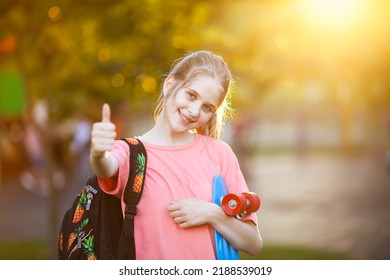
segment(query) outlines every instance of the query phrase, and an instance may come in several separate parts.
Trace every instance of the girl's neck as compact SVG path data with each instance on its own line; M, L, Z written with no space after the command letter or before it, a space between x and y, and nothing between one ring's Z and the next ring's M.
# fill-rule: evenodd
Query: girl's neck
M157 121L153 128L147 132L142 136L142 141L152 144L162 146L178 146L187 144L195 140L195 133L190 131L183 133L177 134L173 133L166 127L164 122Z

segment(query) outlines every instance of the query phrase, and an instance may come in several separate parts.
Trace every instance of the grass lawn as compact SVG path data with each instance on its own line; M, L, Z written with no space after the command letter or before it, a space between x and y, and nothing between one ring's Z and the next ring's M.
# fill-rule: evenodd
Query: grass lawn
M0 260L42 260L46 259L47 251L47 245L45 241L41 240L35 240L31 241L9 242L0 241Z
M269 245L264 247L260 253L256 256L250 256L240 252L240 258L244 260L351 260L352 258L348 255L336 252L329 252L321 250L309 248L295 246L289 245Z
M264 247L258 256L251 256L241 253L239 257L243 260L346 260L351 259L348 255L335 252L328 252L307 248L290 246L288 245L270 245ZM32 240L34 241L12 242L6 242L0 241L0 260L45 260L47 255L47 245L45 241L41 240Z

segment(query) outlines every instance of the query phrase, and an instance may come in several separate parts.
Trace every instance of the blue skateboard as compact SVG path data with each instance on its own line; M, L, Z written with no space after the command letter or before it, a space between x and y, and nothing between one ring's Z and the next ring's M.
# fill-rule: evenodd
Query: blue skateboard
M238 251L231 246L221 234L214 230L214 235L216 250L216 260L239 260L239 255ZM227 194L227 190L223 178L219 174L214 177L213 183L212 202L220 206L221 206L221 202L223 197Z

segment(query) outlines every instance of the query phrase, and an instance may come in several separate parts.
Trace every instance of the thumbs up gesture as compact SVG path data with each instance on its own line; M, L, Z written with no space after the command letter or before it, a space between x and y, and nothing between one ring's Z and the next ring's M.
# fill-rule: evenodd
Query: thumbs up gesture
M110 151L113 146L116 137L116 133L115 126L110 120L111 114L110 108L108 104L104 104L102 108L102 121L94 123L92 128L91 137L91 158L100 158L104 156L107 151Z

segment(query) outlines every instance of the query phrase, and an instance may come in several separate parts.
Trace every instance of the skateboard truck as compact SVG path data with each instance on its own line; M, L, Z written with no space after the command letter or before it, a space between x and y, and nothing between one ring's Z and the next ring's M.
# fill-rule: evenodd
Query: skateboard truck
M238 219L241 219L246 216L259 210L261 202L259 197L256 193L252 192L246 192L242 193L237 194L233 193L226 194L222 199L221 207L225 213L230 216L234 216Z

